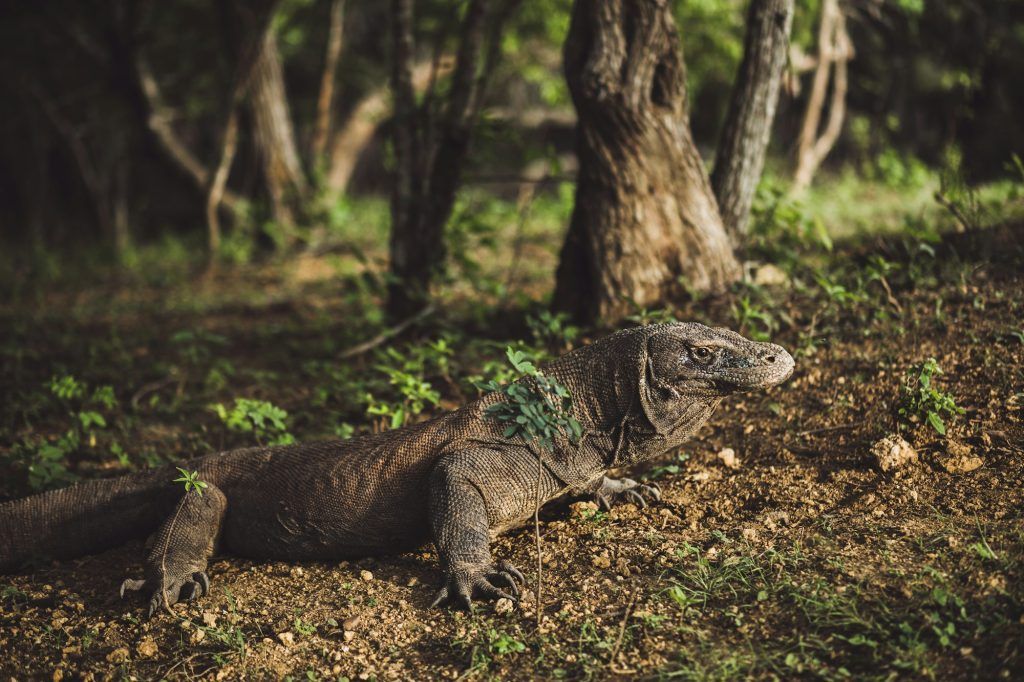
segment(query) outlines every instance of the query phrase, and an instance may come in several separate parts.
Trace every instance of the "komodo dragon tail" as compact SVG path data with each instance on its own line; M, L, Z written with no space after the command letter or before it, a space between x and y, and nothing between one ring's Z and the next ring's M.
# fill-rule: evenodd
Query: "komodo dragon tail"
M70 558L100 551L153 531L181 495L181 489L167 484L173 479L172 469L158 469L110 479L85 481L67 488L55 490L0 504L0 572L9 572L30 561L37 560Z

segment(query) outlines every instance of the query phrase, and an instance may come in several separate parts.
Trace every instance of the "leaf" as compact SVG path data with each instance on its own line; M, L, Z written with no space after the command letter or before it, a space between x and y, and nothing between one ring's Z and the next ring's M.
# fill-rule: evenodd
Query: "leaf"
M944 423L940 416L935 412L929 411L927 415L927 420L936 431L941 435L945 435L946 431L946 428Z

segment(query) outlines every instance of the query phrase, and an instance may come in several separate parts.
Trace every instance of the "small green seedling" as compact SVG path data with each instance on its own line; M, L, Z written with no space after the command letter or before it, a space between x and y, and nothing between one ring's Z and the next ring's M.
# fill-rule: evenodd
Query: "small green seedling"
M582 437L582 427L572 415L571 395L566 387L542 373L524 352L508 347L505 354L518 376L527 380L502 386L495 379L477 386L483 391L500 393L505 399L489 407L486 411L487 416L507 424L503 435L507 438L519 437L529 443L536 443L548 450L552 449L555 438L562 434L575 444Z
M198 479L198 471L189 472L181 467L177 467L177 471L182 475L173 481L183 483L186 492L195 491L197 495L202 496L204 488L209 487L207 483Z
M901 417L910 421L924 420L929 424L941 435L946 434L946 425L942 417L943 412L951 418L964 413L964 409L959 407L952 396L936 388L933 384L933 378L943 372L934 358L929 358L916 369L918 375L910 379L903 387L903 397L898 412Z

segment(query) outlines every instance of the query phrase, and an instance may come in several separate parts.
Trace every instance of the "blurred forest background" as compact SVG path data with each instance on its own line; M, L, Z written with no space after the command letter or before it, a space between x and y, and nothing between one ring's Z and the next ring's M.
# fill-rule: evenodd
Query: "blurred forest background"
M0 675L19 678L566 679L641 676L645 679L1014 679L1024 667L1024 524L1024 3L1020 0L217 0L0 0L0 500L233 448L339 438L397 428L458 407L480 395L484 382L516 379L505 352L540 363L620 327L689 319L783 344L798 361L792 380L768 393L732 397L688 446L629 475L661 483L664 499L652 508L557 505L542 513L545 603L456 615L426 608L437 571L430 550L385 559L298 566L219 558L212 595L143 626L112 588L141 567L139 546L0 579ZM496 540L495 553L525 567L536 565L533 536L521 532Z
M388 3L316 2L309 0L236 4L229 2L50 1L42 3L6 3L0 59L4 105L0 117L0 275L6 288L99 274L113 268L145 278L180 273L209 258L240 265L304 253L358 252L372 260L380 254L389 230L387 204L397 170L392 138L392 8ZM899 202L907 213L931 209L942 171L950 171L971 187L1021 181L1013 155L1024 147L1020 77L1024 56L1024 6L1003 0L939 3L920 0L868 0L843 3L843 92L828 84L823 116L834 110L838 120L827 156L802 199L831 235L884 228L888 206ZM521 213L516 204L531 203L525 232L546 221L549 233L566 228L577 164L573 155L575 114L561 66L571 11L569 0L532 0L491 6L476 62L480 100L465 111L472 140L457 178L455 205L443 235L451 267L476 256L475 246ZM745 2L692 0L670 3L684 42L690 119L695 140L706 161L712 162L743 50ZM760 204L775 191L787 191L797 170L799 141L816 75L822 2L798 2ZM424 127L442 128L455 58L465 41L464 4L419 2L412 20L415 39L410 71ZM218 170L226 177L215 208L220 236L209 234L207 198ZM991 203L1005 203L1006 197L992 188Z

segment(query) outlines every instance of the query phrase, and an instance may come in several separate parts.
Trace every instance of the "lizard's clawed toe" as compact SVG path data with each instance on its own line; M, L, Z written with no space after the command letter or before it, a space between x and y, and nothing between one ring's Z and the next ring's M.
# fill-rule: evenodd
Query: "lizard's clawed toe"
M631 503L642 509L647 507L651 504L660 501L662 496L660 486L653 482L639 483L630 479L609 479L605 478L602 484L595 492L596 501L603 511L610 511L615 504L622 502Z
M191 602L200 597L207 595L210 589L210 581L208 575L204 572L195 572L185 578L177 580L168 578L151 594L148 605L147 618L151 618L159 608L168 608L175 603L184 602ZM149 586L150 582L146 580L127 579L121 583L120 595L123 599L128 592L138 592Z
M449 576L445 585L439 590L432 603L431 608L437 607L447 603L468 610L472 610L472 598L478 598L495 600L503 598L518 603L521 588L521 584L525 584L525 578L519 570L507 562L501 561L496 564L480 566L464 567L457 569Z

